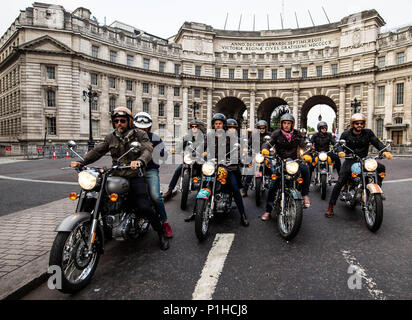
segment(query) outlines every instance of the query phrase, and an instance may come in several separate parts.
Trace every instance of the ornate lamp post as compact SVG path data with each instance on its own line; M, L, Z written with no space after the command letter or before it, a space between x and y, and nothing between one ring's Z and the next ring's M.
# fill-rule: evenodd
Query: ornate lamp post
M361 104L357 101L356 97L353 102L352 104L351 102L351 107L353 111L353 113L359 113L361 109Z
M87 98L89 98L89 134L88 147L88 151L92 150L94 147L94 143L92 131L92 101L97 101L97 92L92 91L92 86L90 85L89 84L88 91L83 91L83 97L82 95L83 101L86 101Z

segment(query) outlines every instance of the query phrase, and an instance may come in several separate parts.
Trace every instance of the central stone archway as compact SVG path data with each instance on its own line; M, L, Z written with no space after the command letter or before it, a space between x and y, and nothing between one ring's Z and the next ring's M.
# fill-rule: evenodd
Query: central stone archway
M315 106L321 104L327 105L331 107L334 111L336 115L336 119L338 119L338 110L336 105L334 101L330 98L326 96L322 95L316 95L306 100L302 106L301 111L300 128L306 128L307 126L307 117L310 110Z
M242 123L245 121L242 116L244 112L247 108L243 101L235 97L226 97L224 98L223 98L216 104L214 109L214 113L223 113L227 118L231 118L235 119L238 123L240 129L242 127Z

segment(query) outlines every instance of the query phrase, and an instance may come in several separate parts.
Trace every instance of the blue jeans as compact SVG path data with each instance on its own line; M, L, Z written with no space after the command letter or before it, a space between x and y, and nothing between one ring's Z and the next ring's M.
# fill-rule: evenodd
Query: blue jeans
M162 221L166 221L167 220L167 216L163 199L160 192L160 184L159 173L158 169L150 169L146 171L146 175L148 186L148 188L149 194L155 205L155 208L157 213Z

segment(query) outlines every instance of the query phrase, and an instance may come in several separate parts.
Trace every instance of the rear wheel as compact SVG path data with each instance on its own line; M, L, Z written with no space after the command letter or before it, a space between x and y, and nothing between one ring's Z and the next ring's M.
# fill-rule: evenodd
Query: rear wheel
M285 207L283 215L280 211L277 217L278 227L281 235L285 240L289 241L293 239L297 234L301 226L302 222L302 216L303 206L302 201L298 199L294 199L288 195L286 195L285 200Z
M195 209L195 232L197 237L199 241L202 241L207 238L209 231L209 221L210 223L209 217L210 209L211 211L209 200L205 199L198 199L196 200Z
M182 210L185 210L187 206L187 202L189 191L190 183L190 179L189 170L184 170L182 180L182 184L181 201L180 206Z
M364 215L365 221L367 226L370 231L375 232L379 229L382 223L383 219L383 206L381 194L377 193L376 194L372 194L368 193L368 201L366 205L366 210L364 211Z

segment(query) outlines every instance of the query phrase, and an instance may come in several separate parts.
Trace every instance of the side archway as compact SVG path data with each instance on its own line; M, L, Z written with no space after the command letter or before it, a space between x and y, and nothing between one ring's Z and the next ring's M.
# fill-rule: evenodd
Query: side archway
M214 113L223 113L227 118L231 118L235 119L238 123L240 128L242 127L242 123L246 120L243 118L243 114L247 108L243 101L235 97L226 97L224 98L223 98L216 104L214 109ZM209 123L208 126L210 125Z
M257 117L256 122L259 120L265 120L270 125L271 121L271 117L274 110L280 106L286 106L288 105L286 101L280 98L274 97L266 99L262 101L258 108L257 113Z
M300 127L302 128L306 128L307 126L307 119L309 111L315 106L318 105L322 105L322 104L330 106L334 111L336 115L336 119L338 116L338 110L336 105L334 101L330 98L326 96L320 95L316 95L318 96L313 96L305 101L303 105L302 106L301 110Z

